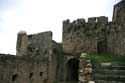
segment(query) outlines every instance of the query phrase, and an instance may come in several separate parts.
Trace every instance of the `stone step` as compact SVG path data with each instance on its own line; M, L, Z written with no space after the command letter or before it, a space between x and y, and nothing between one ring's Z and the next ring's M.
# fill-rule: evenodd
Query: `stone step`
M98 74L96 73L103 74L107 75L105 74L110 75L120 75L125 76L125 70L121 70L111 69L113 70L109 69L111 70L107 69L93 69L93 73Z
M94 80L100 80L113 81L118 81L125 82L125 76L114 75L110 75L98 74L94 74L93 77Z
M111 81L99 80L95 80L95 83L125 83L125 82L115 81Z
M112 66L112 70L113 69L125 70L125 66Z
M125 66L119 66L121 65L117 66L99 66L95 65L97 66L93 66L93 69L108 69L113 70L114 69L121 70L125 70Z
M119 63L121 62L117 63L112 63L113 66L120 66L118 65L122 66L125 66L125 63Z
M108 62L110 63L95 63L92 65L97 66L125 66L125 63L112 63Z

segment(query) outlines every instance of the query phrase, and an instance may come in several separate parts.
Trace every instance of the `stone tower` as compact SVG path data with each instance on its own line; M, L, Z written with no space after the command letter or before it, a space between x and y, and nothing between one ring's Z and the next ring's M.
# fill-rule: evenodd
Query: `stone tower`
M113 18L113 22L123 23L122 24L125 22L125 0L122 0L122 1L115 5L114 7Z
M24 31L21 31L18 33L17 40L16 50L18 51L16 51L17 53L16 52L17 56L21 56L24 55L27 49L28 41L27 33Z
M108 25L106 29L108 30L106 31L107 37L107 43L108 53L113 54L121 55L125 55L125 31L124 33L125 29L125 23L124 25L125 21L125 0L121 0L119 3L114 6L114 9L112 22L108 23Z

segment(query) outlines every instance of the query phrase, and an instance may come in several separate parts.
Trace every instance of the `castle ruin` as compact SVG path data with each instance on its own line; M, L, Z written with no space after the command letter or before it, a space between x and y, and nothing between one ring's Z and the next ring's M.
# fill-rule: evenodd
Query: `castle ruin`
M108 22L108 17L103 16L99 17L93 17L88 19L88 22L85 21L85 19L78 19L72 22L68 20L63 21L63 39L62 43L57 43L53 40L52 39L52 32L49 32L51 31L36 34L32 34L28 35L25 31L20 31L17 36L17 45L16 49L17 53L16 56L12 55L2 54L0 54L0 83L65 83L71 81L78 83L79 79L79 69L83 67L81 66L83 65L79 66L82 62L81 63L80 57L81 53L101 53L110 54L125 55L125 23L125 0L122 0L122 1L115 5L114 8L113 17L112 22Z

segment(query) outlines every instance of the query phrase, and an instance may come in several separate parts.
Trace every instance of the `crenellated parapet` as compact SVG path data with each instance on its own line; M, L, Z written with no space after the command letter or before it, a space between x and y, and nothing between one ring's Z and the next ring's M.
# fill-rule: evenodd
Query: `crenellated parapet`
M108 22L108 17L102 16L100 17L96 17L88 18L88 22L85 21L85 19L79 19L75 20L72 22L71 23L69 19L68 19L64 21L63 22L63 33L66 33L75 32L82 29L82 30L86 30L87 27L87 30L90 30L92 27L93 29L93 25L96 25L94 27L96 27L97 25L102 24L107 24ZM95 28L95 29L96 29L97 28Z
M94 17L88 18L88 23L96 23L94 22L99 23L107 23L108 21L108 17L102 16L98 17Z

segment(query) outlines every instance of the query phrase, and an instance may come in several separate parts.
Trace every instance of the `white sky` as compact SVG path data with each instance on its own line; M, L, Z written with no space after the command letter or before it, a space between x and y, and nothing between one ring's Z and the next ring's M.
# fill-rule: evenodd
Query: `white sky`
M0 53L13 54L17 53L16 52L16 45L17 33L21 30L25 30L28 34L42 32L51 30L53 33L53 39L59 42L62 40L62 21L67 19L74 20L78 18L83 18L87 19L88 17L92 17L97 16L95 17L102 16L108 16L110 21L111 21L113 9L113 5L120 1L121 0L0 0Z

